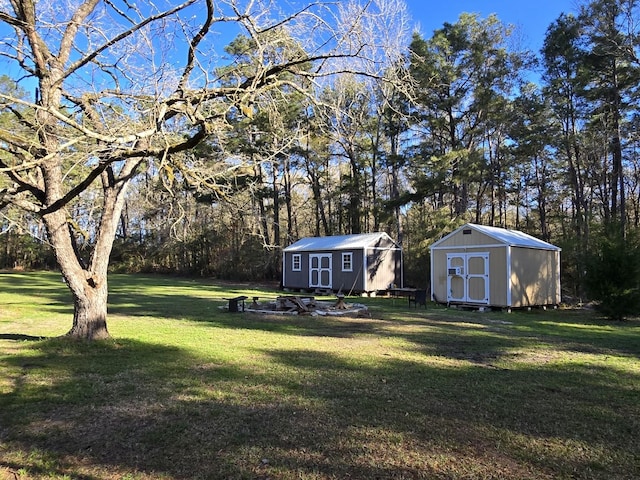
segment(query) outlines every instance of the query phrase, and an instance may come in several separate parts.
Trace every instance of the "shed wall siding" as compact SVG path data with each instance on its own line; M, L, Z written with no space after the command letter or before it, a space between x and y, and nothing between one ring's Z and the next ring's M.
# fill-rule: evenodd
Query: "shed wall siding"
M283 250L282 271L282 287L293 289L309 289L310 263L310 255L331 255L331 288L335 291L341 290L345 292L369 292L388 288L390 284L402 285L402 278L403 272L401 248L384 232L374 234L348 235L303 238ZM352 253L351 271L342 271L343 253ZM300 271L293 271L293 255L300 255L301 265Z
M309 278L309 259L308 254L305 253L301 254L301 271L292 271L292 258L293 254L297 254L298 252L291 253L286 251L284 254L284 267L285 273L284 278L283 287L288 288L308 288Z
M559 256L558 252L523 248L513 248L511 264L512 307L522 307L542 305L554 305L559 303L557 296L559 281L557 277Z
M498 306L503 307L508 305L508 276L507 272L508 258L508 248L504 247L494 247L487 249L490 253L489 262L489 274L490 292L489 290L490 299L489 304L493 306Z
M446 255L447 251L443 250L433 250L431 259L432 291L432 298L434 301L443 303L447 301L447 272Z
M402 260L401 251L394 249L387 249L383 250L379 249L367 249L367 269L366 290L370 292L378 290L386 290L391 285L402 285L402 268L401 264Z
M333 256L333 289L336 290L348 291L353 284L355 290L363 290L363 277L362 273L363 269L363 251L340 250L332 252ZM353 267L351 272L342 272L342 253L349 253L349 252L353 254Z

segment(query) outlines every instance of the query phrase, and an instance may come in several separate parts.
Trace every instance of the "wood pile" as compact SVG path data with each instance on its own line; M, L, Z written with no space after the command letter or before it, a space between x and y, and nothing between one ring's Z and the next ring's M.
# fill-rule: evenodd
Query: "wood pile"
M279 296L276 300L276 310L288 312L296 311L299 313L308 313L314 310L316 306L315 299L314 297L288 296Z

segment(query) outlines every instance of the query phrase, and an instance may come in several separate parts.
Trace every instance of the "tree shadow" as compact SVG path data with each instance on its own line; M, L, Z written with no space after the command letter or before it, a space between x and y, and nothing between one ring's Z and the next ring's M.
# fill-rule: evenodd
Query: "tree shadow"
M47 339L49 337L40 336L36 336L21 334L14 334L9 333L5 334L0 334L0 340L4 340L25 341L38 341Z
M287 317L275 318L218 312L210 317L201 312L209 298L196 297L198 287L185 284L189 304L195 304L193 318L210 326L284 333L293 337L327 337L324 348L346 338L345 351L287 346L282 341L256 349L256 358L240 362L220 356L213 350L201 356L186 349L131 340L113 340L91 343L5 334L5 341L29 341L22 354L0 357L0 367L10 375L0 393L0 438L7 450L31 452L23 457L0 460L0 467L75 478L123 477L137 471L150 477L230 479L303 478L489 478L502 468L510 478L632 478L640 475L636 446L630 441L639 425L635 374L615 375L605 365L584 363L562 368L542 362L495 366L520 349L532 349L542 341L569 349L594 341L595 348L616 351L616 340L596 339L601 323L578 320L563 333L556 333L547 317L484 316L428 311L409 319L374 319ZM122 314L153 311L154 294L128 292L128 283L120 294L131 296L132 306L122 306ZM185 319L183 292L167 295L167 301L181 304L168 316ZM401 347L368 353L366 348L386 342L403 342ZM637 355L639 350L631 340L620 350ZM491 319L510 320L507 327ZM598 452L617 452L612 457Z
M429 329L428 335L407 333L405 337L416 344L420 350L429 355L439 355L455 359L499 359L503 352L539 344L553 345L560 350L586 354L617 355L639 358L640 352L640 321L611 322L592 315L584 311L536 310L528 312L508 313L497 312L487 313L468 312L464 313L455 312L451 314L446 310L428 311L419 318L412 319L409 323L422 326Z
M475 462L479 477L488 476L495 465L508 464L511 478L539 478L551 475L586 475L596 467L612 478L623 478L620 469L629 468L629 461L614 466L605 457L599 465L588 455L577 455L580 448L618 452L622 457L634 455L634 446L627 443L638 409L626 384L617 384L605 366L578 365L566 370L538 365L513 369L490 369L476 361L463 366L397 358L299 348L265 347L256 352L267 359L238 364L211 355L196 355L184 349L129 340L88 343L59 338L30 343L26 353L0 359L12 385L0 395L0 439L13 450L46 453L48 462L7 460L0 466L46 472L55 457L56 474L89 479L140 471L152 477L229 479L233 478L420 478L444 475L436 460ZM437 351L445 336L426 331L406 337L426 351ZM468 341L463 328L453 325L446 338L450 346ZM488 349L497 354L520 344L505 338ZM98 473L84 472L81 465L88 462ZM548 442L556 442L564 448L553 449ZM608 398L618 399L616 404L606 404Z
M531 326L538 336L553 343L562 344L564 349L579 352L605 355L610 354L618 354L640 358L640 320L636 319L621 322L601 318L588 311L577 310L573 311L539 312L532 318Z
M253 295L260 298L263 303L275 299L283 292L275 290L258 290L235 284L218 284L206 285L207 290L204 294L202 282L181 279L171 288L159 294L143 292L127 280L132 276L125 276L117 286L111 288L109 311L110 315L145 316L202 322L214 328L221 327L235 329L255 330L305 336L323 336L346 337L378 331L384 321L375 319L343 316L338 317L330 316L290 315L241 312L233 313L227 311L228 298L240 295Z
M126 340L86 343L63 338L57 338L33 343L27 354L4 357L0 362L5 370L12 372L8 381L12 385L0 395L0 438L14 449L30 452L43 452L46 458L55 457L63 475L79 466L72 459L90 458L93 465L110 465L109 469L126 471L165 472L177 478L193 478L187 473L216 466L203 464L196 466L190 463L196 457L209 455L212 447L217 451L236 436L236 425L227 423L229 419L246 415L243 407L222 401L191 401L189 392L201 381L206 385L227 384L237 385L245 382L251 373L222 363L208 362L181 349ZM39 464L35 455L21 464L14 460L0 463L3 467L15 470L23 468L31 472L46 470L51 461L44 459ZM228 470L235 476L242 468Z
M72 297L60 274L53 272L40 272L34 273L0 272L0 283L2 286L2 293L21 299L20 303L24 303L24 296L32 297L35 303L42 305L42 308L58 312L62 309L67 310L72 304ZM5 301L4 305L11 305L12 301Z
M330 448L337 437L358 436L358 432L368 432L387 449L383 432L395 434L406 443L425 447L454 444L463 458L478 455L480 463L507 460L516 469L510 474L520 478L545 477L551 464L556 474L587 473L594 469L602 469L612 475L627 475L626 467L609 463L600 465L587 455L566 450L566 445L589 445L595 452L604 449L633 458L635 447L624 442L635 427L627 422L638 412L630 396L625 394L626 385L617 385L607 368L584 365L570 371L554 368L487 369L480 365L471 365L466 368L440 368L420 362L392 359L373 366L324 352L275 349L268 352L275 360L301 372L304 393L320 398L332 425L346 425L350 427L315 435L320 440L319 451L332 451L340 464L349 454ZM386 467L357 472L354 478L403 478L403 468L412 469L412 464L397 464L380 450L376 453L386 461ZM612 396L618 398L620 391L626 400L623 404L607 405L606 400ZM550 449L546 439L553 439L564 448ZM322 471L329 476L341 473L328 468ZM367 448L375 449L365 440ZM513 439L533 439L521 442ZM627 432L621 439L619 432Z

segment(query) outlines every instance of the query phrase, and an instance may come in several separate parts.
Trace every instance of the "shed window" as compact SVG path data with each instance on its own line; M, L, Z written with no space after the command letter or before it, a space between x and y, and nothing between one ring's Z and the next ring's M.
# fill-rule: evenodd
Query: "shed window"
M349 253L342 253L342 271L349 271L349 272L353 270L353 255L350 251Z
M463 231L463 235L470 235L472 232L472 230L470 229L464 229Z
M301 254L293 254L292 257L292 271L301 271L302 267L301 266Z

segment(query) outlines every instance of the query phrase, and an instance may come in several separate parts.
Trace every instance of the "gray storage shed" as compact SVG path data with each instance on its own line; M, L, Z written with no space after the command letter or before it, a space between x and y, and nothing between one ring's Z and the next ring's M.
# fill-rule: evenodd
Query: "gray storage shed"
M432 300L441 303L479 305L513 308L557 305L561 302L560 279L560 248L519 231L468 223L431 245L431 280Z
M391 285L402 286L403 271L401 247L397 244L384 232L304 238L283 249L282 287L290 289L316 289L362 293L388 289Z

